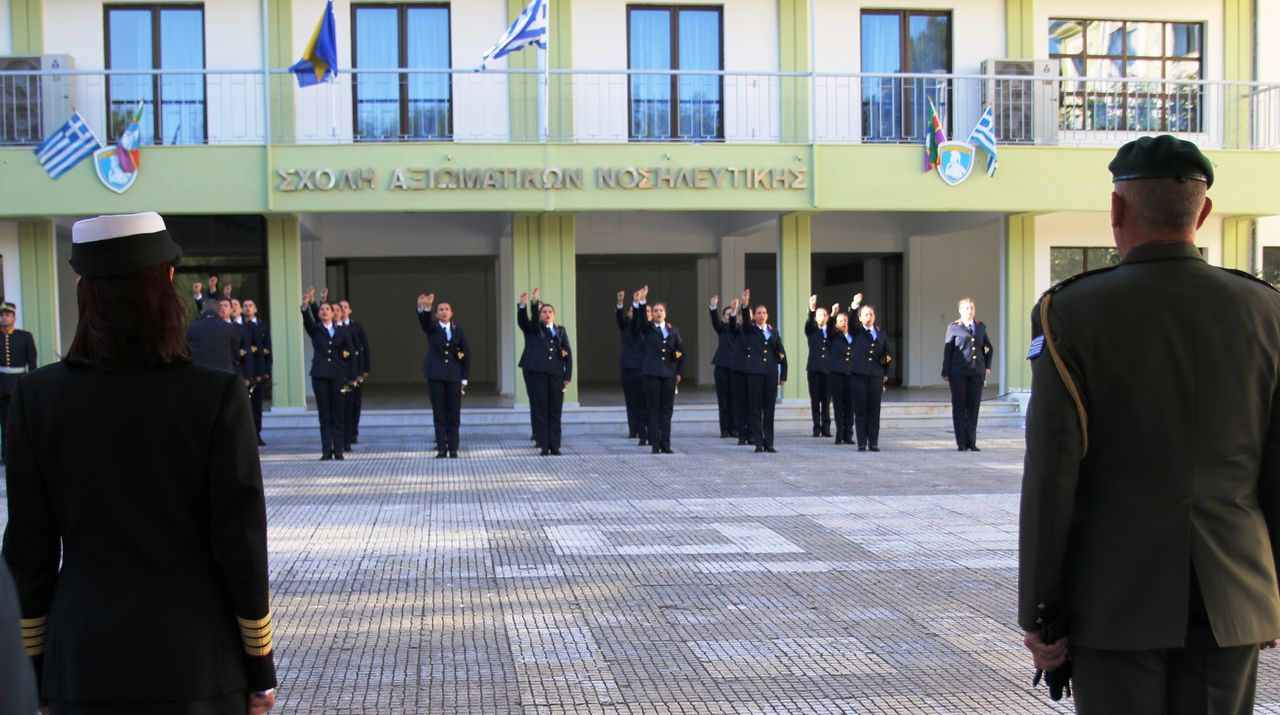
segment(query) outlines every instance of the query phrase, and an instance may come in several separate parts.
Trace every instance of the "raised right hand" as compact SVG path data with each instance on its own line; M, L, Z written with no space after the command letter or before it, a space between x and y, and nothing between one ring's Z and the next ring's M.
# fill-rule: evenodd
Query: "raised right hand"
M417 298L417 305L419 309L426 308L429 304L428 297L424 294L420 294Z
M818 298L816 294L809 297L809 311L812 312L816 310Z
M198 282L194 282L192 289L194 294L201 294L203 288L202 283Z
M625 296L625 291L618 291L616 297L619 304L623 303Z
M527 292L522 292L518 299L518 304L522 305L527 304L528 294Z
M717 294L710 297L710 306L713 310L718 307L719 299L719 295Z
M832 305L830 312L831 315L834 316L840 312L840 303L836 303Z

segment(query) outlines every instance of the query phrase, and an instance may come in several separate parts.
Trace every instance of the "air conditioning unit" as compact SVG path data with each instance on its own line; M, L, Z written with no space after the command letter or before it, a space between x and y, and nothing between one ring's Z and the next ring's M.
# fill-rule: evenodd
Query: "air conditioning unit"
M60 127L70 117L74 103L74 77L61 75L17 74L12 73L75 69L73 58L68 55L42 55L38 56L0 56L0 86L0 145L32 145L40 143L45 136Z
M1059 87L1052 60L1026 60L991 59L981 62L982 75L996 75L998 78L983 80L982 105L994 108L996 137L999 144L1056 145L1058 140Z

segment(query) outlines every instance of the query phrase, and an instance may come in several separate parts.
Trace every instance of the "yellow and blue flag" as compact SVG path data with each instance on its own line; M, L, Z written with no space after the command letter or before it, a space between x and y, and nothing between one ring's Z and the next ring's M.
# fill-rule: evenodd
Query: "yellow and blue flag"
M327 7L310 40L300 60L288 69L296 75L299 87L306 87L336 79L337 68L336 31L332 0L328 0Z

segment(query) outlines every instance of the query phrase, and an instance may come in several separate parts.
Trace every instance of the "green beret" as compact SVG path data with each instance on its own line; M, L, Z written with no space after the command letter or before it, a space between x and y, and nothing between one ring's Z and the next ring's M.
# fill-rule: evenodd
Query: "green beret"
M1211 188L1214 177L1211 163L1195 144L1169 135L1143 137L1123 145L1108 166L1113 176L1113 182L1142 179L1170 178L1185 181L1203 181Z

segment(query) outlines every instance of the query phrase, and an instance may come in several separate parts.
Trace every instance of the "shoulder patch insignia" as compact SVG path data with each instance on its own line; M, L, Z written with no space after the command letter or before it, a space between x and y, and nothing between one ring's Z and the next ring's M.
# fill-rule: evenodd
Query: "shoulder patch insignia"
M1040 335L1032 340L1027 354L1026 359L1033 360L1039 356L1040 356L1044 348L1045 339L1043 335Z
M1217 267L1222 270L1240 277L1246 278L1262 284L1274 290L1279 290L1276 286L1261 278L1245 271L1229 268Z

